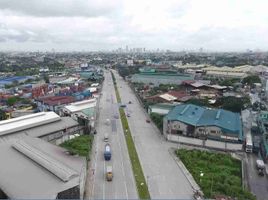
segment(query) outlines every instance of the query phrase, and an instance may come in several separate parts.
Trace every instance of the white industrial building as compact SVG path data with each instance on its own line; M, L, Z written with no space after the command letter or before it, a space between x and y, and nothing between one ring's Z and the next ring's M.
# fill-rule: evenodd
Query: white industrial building
M0 199L82 199L83 197L84 188L86 177L86 162L84 158L73 156L66 154L66 150L62 148L39 139L26 136L22 139L12 139L8 142L4 143L0 143L0 157L1 161L0 170Z
M73 119L79 122L80 124L85 125L86 125L89 130L89 131L93 130L95 126L96 112L97 99L95 98L91 98L93 99L90 99L74 103L71 104L64 107L60 112L62 116L69 116Z
M44 140L55 144L59 144L69 139L70 135L77 134L83 134L84 128L80 126L78 122L74 120L70 117L61 117L53 112L41 112L24 116L7 120L1 121L0 124L0 143L5 142L9 139L14 138L23 138L24 136L28 136L40 138Z
M41 112L7 120L0 121L0 158L2 161L0 167L0 199L4 198L17 199L82 199L83 197L86 173L86 160L83 158L69 155L66 150L55 145L70 139L75 134L84 134L84 127L79 125L79 123L70 117L61 117L53 112Z

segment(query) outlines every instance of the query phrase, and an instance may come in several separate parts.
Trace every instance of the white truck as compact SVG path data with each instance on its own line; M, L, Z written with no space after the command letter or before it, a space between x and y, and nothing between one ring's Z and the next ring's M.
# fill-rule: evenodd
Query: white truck
M258 173L260 176L264 176L265 165L263 161L264 160L258 159L256 161L256 168L258 172Z

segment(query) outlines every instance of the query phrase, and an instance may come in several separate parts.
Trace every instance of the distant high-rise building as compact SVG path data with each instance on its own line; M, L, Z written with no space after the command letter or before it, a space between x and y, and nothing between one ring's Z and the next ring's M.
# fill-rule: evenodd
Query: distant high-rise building
M128 45L126 45L126 52L128 52L129 48L128 50Z

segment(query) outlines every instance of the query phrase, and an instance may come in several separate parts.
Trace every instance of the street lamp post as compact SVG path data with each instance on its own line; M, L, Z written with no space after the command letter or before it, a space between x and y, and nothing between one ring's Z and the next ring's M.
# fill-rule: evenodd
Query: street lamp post
M201 170L200 173L200 184L202 179L202 178L204 175L204 174Z

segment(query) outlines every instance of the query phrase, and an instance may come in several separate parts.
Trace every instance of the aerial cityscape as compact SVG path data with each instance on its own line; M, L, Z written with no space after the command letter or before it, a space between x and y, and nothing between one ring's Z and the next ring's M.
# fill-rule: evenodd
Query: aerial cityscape
M268 36L267 13L268 1L260 0L253 1L247 0L220 1L204 0L174 0L168 1L154 0L20 0L0 0L0 199L136 199L223 200L268 200Z

